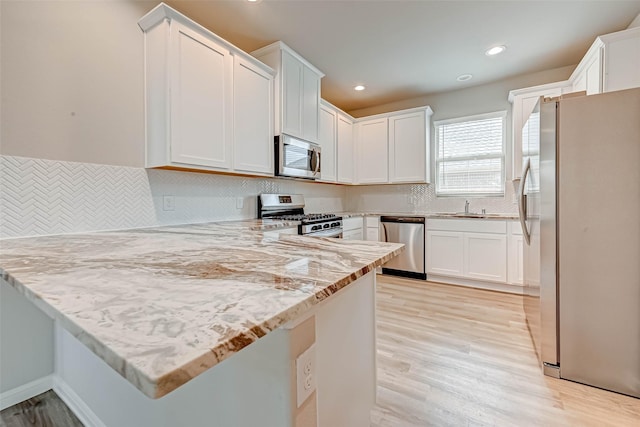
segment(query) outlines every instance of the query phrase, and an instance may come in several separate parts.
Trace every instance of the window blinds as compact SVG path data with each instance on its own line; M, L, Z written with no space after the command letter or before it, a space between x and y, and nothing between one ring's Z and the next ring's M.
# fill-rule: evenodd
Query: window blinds
M504 126L505 114L501 112L484 115L480 118L465 118L436 122L436 194L441 195L504 195Z

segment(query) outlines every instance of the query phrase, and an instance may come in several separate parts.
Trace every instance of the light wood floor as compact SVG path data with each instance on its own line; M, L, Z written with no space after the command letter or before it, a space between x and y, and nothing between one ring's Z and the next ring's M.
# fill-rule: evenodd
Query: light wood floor
M593 426L640 427L640 400L571 382L545 377L541 372L526 328L520 296L386 276L378 276L377 308L378 380L378 404L372 414L372 427L447 426ZM6 409L0 413L0 427L37 426L82 426L51 390L38 397Z
M82 427L83 425L60 398L51 390L5 409L0 412L0 427Z
M378 404L372 414L372 426L534 426L640 426L640 400L576 383L544 376L539 367L525 322L521 296L379 275L377 296Z

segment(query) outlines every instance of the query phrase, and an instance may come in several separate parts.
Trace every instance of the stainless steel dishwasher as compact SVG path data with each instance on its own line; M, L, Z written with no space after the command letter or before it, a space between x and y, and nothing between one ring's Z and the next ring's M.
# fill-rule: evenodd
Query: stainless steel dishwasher
M425 260L425 217L397 216L382 216L380 219L380 230L381 240L386 242L401 243L405 244L405 249L401 254L384 264L382 270L383 274L388 274L421 279L426 281Z

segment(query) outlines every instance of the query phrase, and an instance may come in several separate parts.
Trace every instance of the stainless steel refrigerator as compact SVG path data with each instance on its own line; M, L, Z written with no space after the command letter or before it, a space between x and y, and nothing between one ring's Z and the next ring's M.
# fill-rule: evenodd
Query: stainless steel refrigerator
M545 374L633 396L640 397L640 88L603 94L540 100L523 129L523 172L518 197L521 222L524 234L524 272L525 290L524 307L530 332Z

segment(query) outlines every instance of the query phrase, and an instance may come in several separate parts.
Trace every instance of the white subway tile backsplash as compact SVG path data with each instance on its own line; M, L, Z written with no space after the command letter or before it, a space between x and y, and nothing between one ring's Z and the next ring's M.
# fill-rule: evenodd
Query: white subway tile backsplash
M457 212L464 211L464 201L469 199L471 212L481 212L483 208L489 213L517 213L517 206L514 202L515 189L513 183L507 183L505 187L505 197L437 197L435 193L435 186L427 184L379 185L348 187L346 204L349 211L382 212L425 213L448 212Z
M425 213L430 212L455 212L464 210L464 198L437 198L432 185L419 184L357 186L343 186L286 179L241 177L222 175L68 162L8 156L0 156L0 234L1 238L153 226L161 225L255 218L257 214L257 195L261 193L284 193L305 194L306 211L315 213L348 211ZM483 209L491 213L516 213L514 186L509 183L506 187L506 196L501 198L469 198L471 211L479 212ZM164 196L172 196L175 203L174 210L164 210ZM242 208L236 208L238 197L242 198Z
M205 222L218 220L255 218L257 214L257 195L264 192L286 192L305 194L308 212L328 212L343 211L346 189L341 186L282 179L238 177L225 175L208 174L102 165L7 156L0 156L0 237L15 237L88 231L132 228L171 224ZM175 210L164 210L164 195L174 196ZM243 208L236 208L237 197L243 197Z

